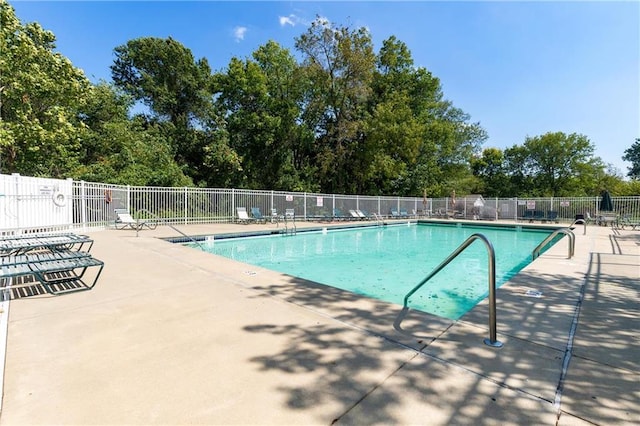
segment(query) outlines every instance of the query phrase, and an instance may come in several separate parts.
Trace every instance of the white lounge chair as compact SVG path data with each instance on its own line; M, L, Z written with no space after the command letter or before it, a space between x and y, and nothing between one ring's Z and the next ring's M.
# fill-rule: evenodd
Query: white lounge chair
M115 221L115 229L128 229L140 230L145 228L153 230L158 226L154 221L149 221L141 219L134 219L127 209L115 209L116 218Z
M237 207L236 210L237 210L238 222L246 224L251 223L255 221L255 219L249 216L247 212L246 207Z

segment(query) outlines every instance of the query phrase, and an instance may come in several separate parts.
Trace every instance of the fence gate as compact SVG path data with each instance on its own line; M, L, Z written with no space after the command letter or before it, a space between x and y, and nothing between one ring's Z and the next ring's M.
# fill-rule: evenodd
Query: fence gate
M0 175L0 232L7 230L44 231L71 227L73 223L72 214L73 208L72 179L63 180L20 176L18 173L10 175Z

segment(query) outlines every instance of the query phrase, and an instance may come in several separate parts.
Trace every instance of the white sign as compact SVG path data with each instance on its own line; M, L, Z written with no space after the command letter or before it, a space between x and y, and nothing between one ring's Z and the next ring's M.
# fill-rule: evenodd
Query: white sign
M286 195L286 201L289 202L293 201L293 195Z
M51 185L39 185L39 194L42 195L52 195L54 191L54 187Z
M318 196L316 201L316 205L319 207L322 207L323 205L323 197L319 196Z

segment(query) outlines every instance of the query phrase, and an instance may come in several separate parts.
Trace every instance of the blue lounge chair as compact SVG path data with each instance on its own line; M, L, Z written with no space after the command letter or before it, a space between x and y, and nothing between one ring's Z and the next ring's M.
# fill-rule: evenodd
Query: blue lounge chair
M259 222L266 223L267 219L262 214L259 207L252 207L251 210L251 214L255 221L259 223Z
M534 211L532 210L525 210L523 215L522 218L524 220L529 220L529 222L533 222L534 218Z
M88 290L94 287L104 266L103 262L88 255L83 255L78 252L59 252L50 255L43 260L33 255L23 255L13 258L13 262L4 263L0 268L0 278L14 278L24 276L33 276L49 294L55 295L77 291ZM92 267L99 267L92 281L86 283L83 279L86 271Z
M390 214L392 218L399 218L399 215L398 210L394 209L390 209Z
M558 218L558 212L556 211L547 211L546 217L547 221L552 222L559 223Z
M333 219L338 220L344 220L348 219L348 217L342 213L340 209L336 208L334 208L333 211Z
M3 248L8 246L9 250L3 251L0 257L0 282L10 279L27 276L31 276L48 292L53 295L91 289L95 286L104 265L102 261L94 258L86 251L81 250L85 243L89 243L89 250L93 241L84 236L77 236L73 234L63 234L61 235L34 235L2 238ZM83 277L88 268L98 267L93 281L84 281ZM34 281L28 280L11 284L19 287L24 285L31 286Z

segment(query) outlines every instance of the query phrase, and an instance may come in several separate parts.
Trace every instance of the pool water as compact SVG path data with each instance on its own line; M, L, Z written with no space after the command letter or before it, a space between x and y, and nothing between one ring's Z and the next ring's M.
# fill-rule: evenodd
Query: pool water
M389 302L402 305L405 295L472 234L481 233L487 237L494 247L496 262L496 287L500 286L532 261L531 254L534 248L550 234L552 230L535 230L481 226L424 225L425 224L359 228L322 232L300 232L294 236L277 236L209 240L201 243L207 251L225 257ZM488 253L485 245L477 240L410 298L409 307L450 319L458 319L488 295Z

